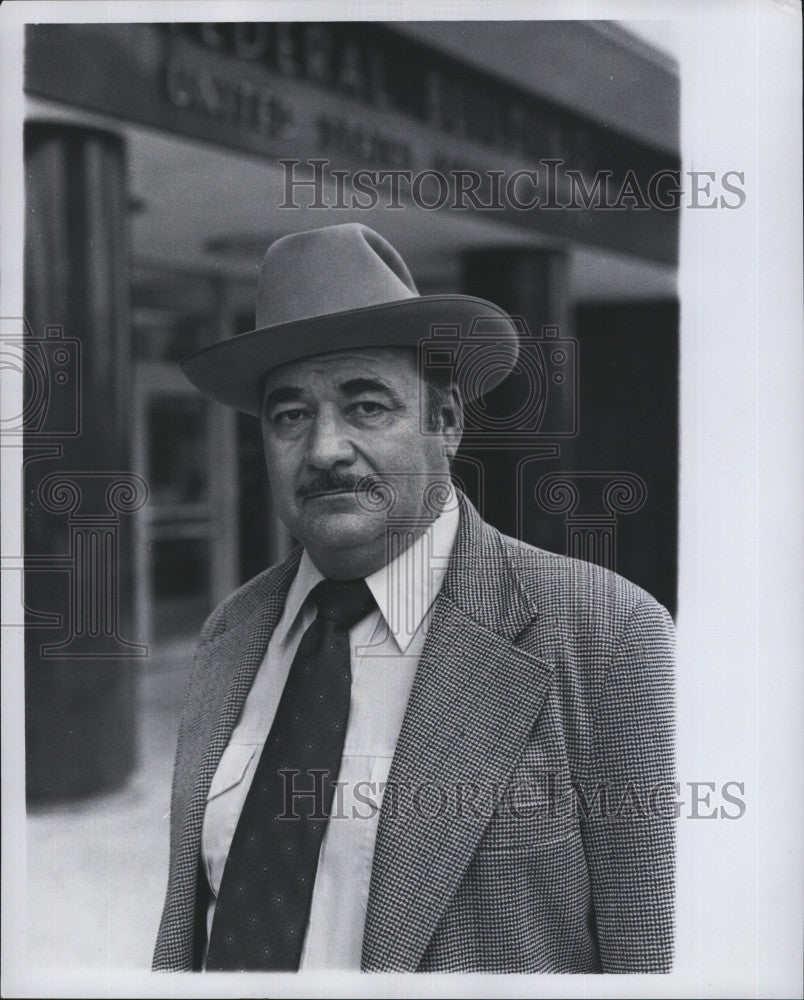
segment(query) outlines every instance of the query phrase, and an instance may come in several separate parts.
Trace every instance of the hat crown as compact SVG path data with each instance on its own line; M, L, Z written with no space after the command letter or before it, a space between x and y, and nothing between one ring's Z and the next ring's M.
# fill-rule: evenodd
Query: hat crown
M255 329L198 349L181 361L184 372L195 385L213 399L259 417L265 373L286 364L325 353L390 347L419 349L432 342L437 330L447 328L450 340L442 354L449 359L455 355L454 331L471 336L479 320L493 320L499 328L491 340L485 333L480 338L493 353L481 376L464 381L467 402L500 383L515 365L518 354L518 333L512 320L498 305L466 295L420 295L402 258L382 236L360 223L350 223L284 236L269 247L260 267ZM478 357L473 350L466 357Z
M398 252L378 233L360 223L347 223L284 236L273 243L266 252L261 265L256 308L256 328L261 328L419 297L419 293L408 269Z

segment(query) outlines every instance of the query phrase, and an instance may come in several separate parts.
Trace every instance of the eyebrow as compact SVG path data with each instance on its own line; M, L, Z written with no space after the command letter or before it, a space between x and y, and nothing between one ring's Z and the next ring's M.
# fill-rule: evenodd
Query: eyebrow
M380 378L358 377L341 383L338 387L339 391L349 398L353 398L367 392L382 392L397 406L401 407L405 405L404 401L394 389ZM266 393L263 403L263 407L266 411L277 405L301 401L304 396L304 391L301 387L288 385L281 385Z
M392 387L379 378L357 377L340 384L338 388L346 397L353 398L367 392L381 392L388 396L394 404L400 406L404 405L404 401Z
M292 386L280 386L266 393L263 402L263 409L266 410L279 404L299 401L303 396L303 391L300 387Z

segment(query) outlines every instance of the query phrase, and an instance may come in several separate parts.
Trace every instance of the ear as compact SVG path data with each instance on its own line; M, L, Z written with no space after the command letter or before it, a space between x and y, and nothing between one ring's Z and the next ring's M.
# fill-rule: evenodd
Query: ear
M442 433L444 440L444 449L451 466L461 441L464 427L464 417L462 396L458 387L453 385L450 391L450 402L441 407Z

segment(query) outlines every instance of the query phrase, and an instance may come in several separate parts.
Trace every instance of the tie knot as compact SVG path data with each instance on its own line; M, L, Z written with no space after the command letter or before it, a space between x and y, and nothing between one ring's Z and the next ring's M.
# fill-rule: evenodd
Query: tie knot
M342 581L324 579L310 592L317 605L317 617L332 621L346 632L374 608L375 601L364 579Z

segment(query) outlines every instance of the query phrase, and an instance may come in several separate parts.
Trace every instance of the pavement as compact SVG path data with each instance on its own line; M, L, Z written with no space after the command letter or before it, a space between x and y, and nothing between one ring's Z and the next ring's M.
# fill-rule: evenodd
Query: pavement
M166 884L168 853L170 785L178 725L190 661L189 655L172 655L167 659L151 658L138 677L139 765L122 789L65 805L29 809L27 821L28 905L27 964L30 969L149 970Z

